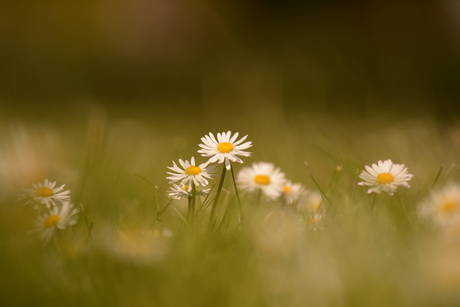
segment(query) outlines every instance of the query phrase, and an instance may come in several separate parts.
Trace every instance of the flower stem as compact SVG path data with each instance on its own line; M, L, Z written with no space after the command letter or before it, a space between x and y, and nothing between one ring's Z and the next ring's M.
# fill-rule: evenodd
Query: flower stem
M239 219L239 223L241 226L242 231L243 229L243 216L241 202L235 178L233 168L231 168L232 177L235 190L237 198L238 204L239 213L238 217Z
M187 198L188 202L187 215L187 221L189 222L191 221L192 211L192 197L190 194Z
M374 215L374 210L376 198L377 194L375 192L374 195L372 203L372 215Z
M195 183L192 182L192 189L191 204L190 208L191 210L190 221L191 227L194 227L195 223L196 215L196 208L195 210L196 204L196 188Z
M209 220L209 227L212 228L214 224L214 218L218 201L220 196L223 184L225 177L226 172L225 163L223 165L223 169L217 191L216 196L213 202L213 203Z

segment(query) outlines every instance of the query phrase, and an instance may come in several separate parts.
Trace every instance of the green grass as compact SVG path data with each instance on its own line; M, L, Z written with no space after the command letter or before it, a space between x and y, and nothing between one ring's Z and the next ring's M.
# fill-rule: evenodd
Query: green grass
M337 118L321 115L282 116L274 114L268 119L244 116L237 121L208 119L192 125L194 119L150 122L130 119L109 119L94 111L88 121L66 126L58 132L54 125L18 124L3 128L0 219L0 300L2 306L56 305L71 306L458 306L460 302L460 238L446 238L416 216L417 206L431 189L459 179L460 171L451 164L460 163L459 146L450 128L438 125L428 118L397 121L389 117L355 118ZM187 200L169 202L166 196L168 188L166 171L172 160L196 158L199 163L206 161L196 153L201 136L228 130L238 131L253 142L252 155L243 165L234 164L235 172L255 161L273 162L284 171L289 179L303 184L312 190L322 190L328 201L322 201L328 214L313 228L296 211L277 202L254 201L241 194L244 225L238 223L239 208L230 173L226 177L222 194L217 205L218 219L222 224L218 231L208 231L209 209L198 211L195 227L185 224ZM17 201L17 190L47 178L67 186L75 204L82 207L77 225L63 231L45 246L27 233L37 212ZM400 188L394 196L368 195L365 187L356 186L357 174L367 165L386 159L405 164L413 175L410 189ZM219 177L211 183L215 195ZM162 233L165 228L172 233L172 238Z

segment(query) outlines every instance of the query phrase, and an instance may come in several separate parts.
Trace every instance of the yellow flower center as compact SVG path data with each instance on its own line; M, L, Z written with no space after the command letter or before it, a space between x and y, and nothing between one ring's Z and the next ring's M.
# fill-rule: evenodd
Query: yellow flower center
M193 166L191 166L185 169L185 173L189 175L196 175L201 173L201 168L199 167Z
M54 190L47 187L41 187L35 190L35 194L36 196L45 197L49 197L54 195Z
M394 176L392 174L388 173L380 173L377 177L377 182L380 184L386 184L390 183L394 181Z
M320 202L312 202L308 208L308 209L310 212L314 212L318 210L320 205Z
M319 218L317 217L311 217L307 220L307 224L314 224L318 222L319 220Z
M260 185L266 185L270 184L271 181L269 176L265 175L256 175L254 178L254 182Z
M218 151L222 153L227 153L232 151L233 149L233 145L231 143L227 142L221 142L223 143L219 143L217 147Z
M288 186L283 186L283 188L282 188L285 193L287 194L291 192L292 191L292 187Z
M43 225L47 228L49 228L54 226L59 222L60 218L58 215L51 215L45 219L43 223Z
M440 208L439 206L439 211L443 214L450 214L454 213L457 209L458 207L458 203L454 200L449 200L441 204Z
M184 185L183 188L184 191L188 191L189 187L188 185Z

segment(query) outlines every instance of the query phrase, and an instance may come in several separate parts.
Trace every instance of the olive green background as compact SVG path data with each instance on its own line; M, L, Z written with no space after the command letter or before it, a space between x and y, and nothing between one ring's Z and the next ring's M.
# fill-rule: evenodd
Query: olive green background
M217 117L235 118L256 112L287 114L313 113L367 116L371 114L388 114L392 117L410 117L429 114L444 123L454 121L459 116L460 44L460 5L453 1L157 1L136 0L132 1L19 1L0 1L0 111L6 117L59 121L64 117L66 123L83 115L90 106L101 106L109 112L109 116L133 117L153 121L173 120L176 116L207 121Z

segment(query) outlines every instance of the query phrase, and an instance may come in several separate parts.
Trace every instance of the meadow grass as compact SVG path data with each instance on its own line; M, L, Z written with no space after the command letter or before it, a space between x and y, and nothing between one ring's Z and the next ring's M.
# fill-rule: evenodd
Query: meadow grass
M110 119L100 110L95 110L85 122L57 130L57 126L22 123L5 125L1 133L4 141L1 147L0 266L0 300L2 306L54 305L74 306L458 306L460 302L460 237L450 235L422 220L417 213L419 204L431 191L460 178L458 131L439 125L429 118L399 120L389 117L362 118L302 115L264 119L240 118L238 124L224 119L219 123L212 121L192 125L189 118L182 127L176 122L150 122L132 119ZM167 195L169 187L166 172L172 161L194 157L201 163L207 161L197 153L201 136L228 130L246 135L252 143L252 156L232 165L235 175L242 168L258 161L274 163L294 182L299 182L312 191L322 191L324 216L314 224L293 206L240 192L241 204L237 198L231 172L227 173L216 208L215 224L209 228L210 210L218 188L221 163L211 184L210 196L197 198L196 222L192 226L187 216L188 199L172 200ZM77 225L55 232L47 245L28 232L38 212L17 200L20 189L47 178L70 190L73 203L79 209ZM356 185L364 166L386 159L405 165L413 176L409 189L400 187L394 196L367 194L366 187Z

